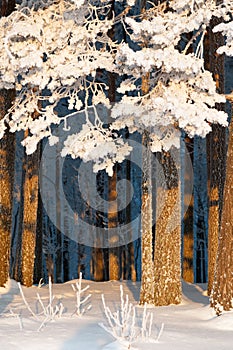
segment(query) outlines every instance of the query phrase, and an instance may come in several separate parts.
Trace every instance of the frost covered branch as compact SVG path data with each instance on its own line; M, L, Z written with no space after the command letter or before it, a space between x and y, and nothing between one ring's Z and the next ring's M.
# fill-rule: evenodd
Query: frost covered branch
M88 310L91 308L91 305L89 305L85 308L84 306L91 297L91 294L90 294L83 298L82 294L83 295L89 288L89 285L88 285L82 289L82 274L80 271L80 275L79 280L75 285L73 283L72 285L72 289L75 291L76 295L76 309L74 313L78 315L80 317Z
M46 323L50 321L54 321L56 317L60 318L62 315L64 308L61 302L57 305L53 306L54 297L53 294L51 277L49 277L49 299L48 304L46 307L44 304L39 294L40 293L37 293L37 297L40 304L42 308L43 313L45 317L40 326L37 331L39 331L43 328ZM35 314L32 310L26 299L24 294L20 283L18 283L21 295L23 299L24 303L31 314L36 320L39 320L39 315Z
M0 139L8 127L12 133L21 130L29 130L28 136L22 142L29 155L36 150L38 142L44 138L48 138L51 146L61 140L51 132L55 127L64 124L63 132L67 133L66 140L62 139L62 156L68 155L95 162L94 171L105 169L111 176L113 165L117 162L122 162L129 153L131 148L115 133L127 127L130 133L149 131L152 152L170 149L172 146L179 147L180 130L184 130L190 137L197 135L204 137L211 131L211 125L215 122L227 127L227 113L216 108L216 103L225 103L225 97L218 94L212 75L204 69L203 46L206 29L213 17L219 18L223 22L214 28L214 32L219 31L226 35L226 45L219 48L217 53L225 53L232 56L233 39L232 20L229 15L232 11L232 0L225 0L219 4L211 0L175 0L169 1L169 8L166 2L153 6L141 16L132 17L128 7L134 5L134 0L130 0L120 15L107 16L111 8L108 1L83 0L35 1L24 0L10 16L0 18L0 88L16 88L17 95L14 103L0 123ZM87 112L90 107L94 108L100 104L106 105L113 120L108 128L103 127L103 120L98 125L86 119L80 131L74 134L70 128L70 120L79 117L79 112ZM114 73L121 85L117 87L117 101L112 109L109 102L107 79L101 77L107 72ZM130 45L123 40L115 40L108 34L120 20L131 39ZM143 96L140 84L141 76L148 74L149 92ZM59 115L61 101L65 101L63 112ZM191 34L191 40L184 41L187 34ZM89 152L85 145L88 141L91 146ZM187 53L192 43L193 53ZM148 42L147 47L142 47L142 42ZM32 117L36 111L38 117Z
M33 317L38 320L38 319L37 315L33 312L26 299L24 294L20 283L18 281L18 285L20 292L20 293L24 302L24 303L29 311Z
M40 304L42 308L43 312L46 317L46 322L49 321L53 321L55 318L56 317L60 318L63 312L64 308L61 302L57 305L53 306L54 297L53 294L52 285L51 276L49 276L49 299L48 304L46 307L44 304L39 294L40 293L37 293L37 297Z
M158 337L153 337L152 331L153 319L153 312L148 312L146 303L144 306L142 318L137 316L135 307L130 302L127 294L124 300L123 288L121 284L120 289L120 294L121 302L120 307L116 312L112 312L108 306L106 305L104 295L102 295L102 300L104 308L105 315L108 322L108 327L102 323L99 324L103 328L119 341L124 343L127 342L128 346L136 342L141 342L145 343L150 342L154 343L158 342L161 335L163 331L164 326L163 323L157 336Z

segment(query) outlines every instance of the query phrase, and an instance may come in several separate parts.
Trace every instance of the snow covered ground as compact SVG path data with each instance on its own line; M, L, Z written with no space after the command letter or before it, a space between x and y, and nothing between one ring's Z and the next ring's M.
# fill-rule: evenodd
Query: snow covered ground
M140 283L133 283L128 281L118 282L101 282L83 281L82 287L91 285L84 295L92 294L89 302L92 306L90 310L86 311L83 316L79 318L75 313L76 295L72 287L77 281L71 281L64 284L53 285L54 305L62 303L65 308L61 317L47 323L38 331L45 317L41 314L42 308L38 300L37 292L46 307L49 299L49 285L43 285L40 289L36 286L29 288L23 288L25 298L33 312L38 315L37 319L31 315L22 298L18 284L11 279L5 288L0 288L0 350L19 349L42 350L71 350L130 349L187 350L191 349L200 350L233 350L233 312L228 312L217 318L209 307L204 285L196 285L183 283L183 303L177 306L158 307L149 309L153 314L152 336L156 337L164 322L164 328L158 343L146 343L136 342L129 347L115 340L113 336L98 324L103 323L108 326L104 311L101 294L104 294L106 304L112 311L120 308L120 285L123 285L124 297L128 294L130 302L136 306L136 314L139 319L143 312L143 308L138 306Z

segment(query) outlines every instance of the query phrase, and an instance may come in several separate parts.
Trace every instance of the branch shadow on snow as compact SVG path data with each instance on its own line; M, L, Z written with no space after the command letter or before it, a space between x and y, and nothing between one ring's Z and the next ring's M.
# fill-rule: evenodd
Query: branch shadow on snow
M133 297L135 301L139 302L140 298L140 291L141 283L139 282L133 282L129 280L128 281L127 279L126 284L129 290L132 294Z
M80 349L100 350L104 348L108 344L114 341L114 338L109 334L95 322L93 323L88 322L86 325L84 320L84 325L79 325L79 327L77 331L72 338L69 339L64 342L61 348L58 349L63 350L75 350Z

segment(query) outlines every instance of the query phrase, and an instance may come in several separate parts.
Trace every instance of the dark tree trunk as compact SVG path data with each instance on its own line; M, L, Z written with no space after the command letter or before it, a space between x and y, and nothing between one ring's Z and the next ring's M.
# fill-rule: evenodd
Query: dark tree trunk
M214 275L216 260L220 225L221 209L223 194L223 188L225 172L226 152L226 129L219 125L212 125L212 132L207 137L208 176L208 190L209 206L208 229L208 295L210 295L213 285ZM224 44L224 39L221 33L214 34L209 29L206 44L206 48L207 52L205 56L206 68L212 72L215 80L217 89L219 93L224 93L224 56L215 54L218 47ZM213 19L210 25L210 29L217 25L219 23L219 19ZM225 107L220 105L218 109L222 109Z

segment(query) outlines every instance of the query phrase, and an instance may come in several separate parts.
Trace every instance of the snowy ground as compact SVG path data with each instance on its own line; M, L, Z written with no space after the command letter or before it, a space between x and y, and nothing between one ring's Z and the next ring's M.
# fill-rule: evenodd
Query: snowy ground
M78 281L73 281L63 284L53 285L54 305L62 302L64 310L61 318L48 322L38 331L45 317L41 315L36 318L32 316L22 299L18 285L15 281L10 280L6 288L0 288L0 350L18 349L43 350L47 348L51 350L74 350L125 349L129 348L116 341L111 334L105 331L98 323L104 323L107 327L107 323L100 294L104 293L106 305L116 311L120 305L120 283L123 287L124 295L128 294L131 304L138 305L140 284L126 281L122 282L97 282L83 281L82 286L91 285L84 295L92 294L91 301L92 307L81 318L74 314L76 302L76 295L71 285ZM205 295L205 285L195 285L183 283L183 301L181 305L164 307L150 308L153 313L153 322L152 335L156 336L164 322L164 329L158 343L134 343L130 349L187 350L191 349L200 350L233 350L233 312L226 313L219 317L215 316L208 305L208 299ZM39 288L35 286L28 288L23 288L24 295L29 305L34 313L40 314L42 310L37 297L38 292L45 306L48 304L49 289L47 284ZM136 306L136 311L138 317L142 314L143 308Z

